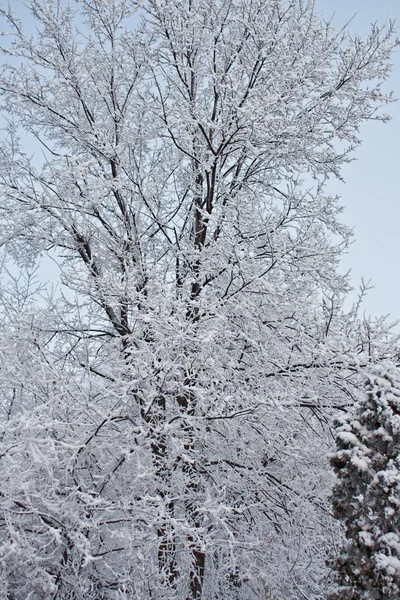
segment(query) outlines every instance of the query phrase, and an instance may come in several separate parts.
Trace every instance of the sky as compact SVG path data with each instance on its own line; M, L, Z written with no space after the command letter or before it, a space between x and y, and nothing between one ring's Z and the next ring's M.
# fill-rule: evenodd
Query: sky
M390 315L393 320L400 319L400 270L399 266L400 226L400 193L398 179L400 171L400 101L383 109L393 117L389 123L371 122L364 124L361 129L362 144L354 154L355 160L343 168L344 183L336 180L329 181L327 192L341 197L341 203L344 207L343 221L354 228L354 240L347 255L343 257L341 268L343 272L351 271L351 282L355 289L350 297L349 306L355 297L362 277L366 281L370 280L373 286L364 302L364 312L375 316ZM400 28L400 0L315 0L315 10L322 13L324 17L342 25L351 20L349 27L351 32L367 35L372 23L384 24L390 19L397 21ZM393 70L386 89L394 91L395 97L400 98L400 47L393 59ZM11 3L21 16L25 13L24 0L12 0ZM45 269L49 274L49 265L45 265Z
M384 111L392 116L390 123L372 122L364 124L361 129L362 144L355 152L355 160L343 168L344 183L332 180L328 185L328 192L341 196L341 203L344 207L343 222L354 227L354 242L342 262L343 271L351 270L351 284L357 288L361 279L370 280L375 287L369 292L364 304L365 313L377 316L389 314L393 320L400 319L400 189L399 181L400 168L400 101L385 107ZM372 23L385 24L390 18L398 23L400 36L400 0L315 0L315 11L322 11L325 18L331 18L340 25L353 18L349 26L351 31L366 35ZM393 58L393 70L385 88L394 91L394 96L400 99L400 47Z

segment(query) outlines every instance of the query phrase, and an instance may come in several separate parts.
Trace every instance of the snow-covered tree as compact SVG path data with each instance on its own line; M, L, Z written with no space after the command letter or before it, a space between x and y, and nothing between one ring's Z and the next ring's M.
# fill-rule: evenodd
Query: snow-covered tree
M333 502L335 516L345 522L347 542L335 564L339 588L329 596L333 600L387 600L399 598L400 594L400 371L394 364L386 364L375 368L374 374L370 376L366 396L356 404L353 410L337 422L336 436L337 450L331 461L339 480L334 489Z
M0 240L7 259L24 270L34 264L54 264L62 287L48 295L39 288L35 300L27 279L12 287L9 265L2 287L0 498L3 518L0 528L3 597L25 598L174 600L259 599L266 593L284 600L321 595L326 581L325 553L337 538L328 503L330 474L325 461L330 415L354 399L361 369L391 352L383 322L369 323L341 311L348 280L337 272L337 263L350 238L335 198L324 195L325 178L338 175L358 142L359 123L378 116L376 107L391 99L380 88L389 71L392 31L373 27L367 39L354 38L314 15L312 3L299 0L80 0L28 0L28 32L12 9L4 10L4 51L10 58L0 77L2 105L8 120L8 134L0 150Z

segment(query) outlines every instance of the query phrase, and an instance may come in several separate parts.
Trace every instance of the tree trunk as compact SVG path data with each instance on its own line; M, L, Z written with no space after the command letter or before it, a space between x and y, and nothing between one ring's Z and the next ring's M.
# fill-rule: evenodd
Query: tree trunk
M158 560L160 572L163 578L163 582L167 584L169 589L175 589L177 578L176 551L175 534L165 521L165 524L158 529L157 534L160 540L158 550ZM168 506L168 512L173 515L174 505L172 501Z
M205 553L195 547L191 549L193 557L193 561L191 570L190 575L190 594L188 600L201 600L202 594L203 584L205 569Z

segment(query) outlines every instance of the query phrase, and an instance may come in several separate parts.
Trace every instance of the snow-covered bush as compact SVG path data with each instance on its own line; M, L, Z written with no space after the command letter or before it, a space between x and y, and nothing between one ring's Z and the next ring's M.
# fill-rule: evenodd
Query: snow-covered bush
M337 450L331 461L339 480L334 490L333 503L335 516L345 522L347 542L335 564L339 588L329 596L330 600L393 599L400 597L400 382L400 370L390 364L376 368L368 383L368 389L364 399L357 403L354 411L337 421L336 436Z

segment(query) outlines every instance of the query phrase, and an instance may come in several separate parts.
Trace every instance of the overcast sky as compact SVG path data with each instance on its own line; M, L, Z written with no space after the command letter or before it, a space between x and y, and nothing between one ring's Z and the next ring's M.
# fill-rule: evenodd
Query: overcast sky
M365 303L366 312L376 315L389 314L395 319L400 319L400 270L399 266L400 218L400 188L399 184L400 166L400 101L385 107L385 111L392 116L392 120L386 125L379 122L371 122L364 125L361 130L362 144L355 153L356 160L346 166L343 172L345 183L331 182L328 191L339 194L345 209L343 220L354 227L355 239L349 253L343 260L343 267L346 271L351 268L353 285L357 286L361 278L371 279L374 287L369 293ZM325 17L334 16L335 21L342 24L354 17L350 25L351 31L367 35L372 22L384 23L390 19L395 20L400 27L400 0L315 0L316 11L322 10ZM400 48L394 57L392 74L386 88L394 90L396 98L400 98Z

